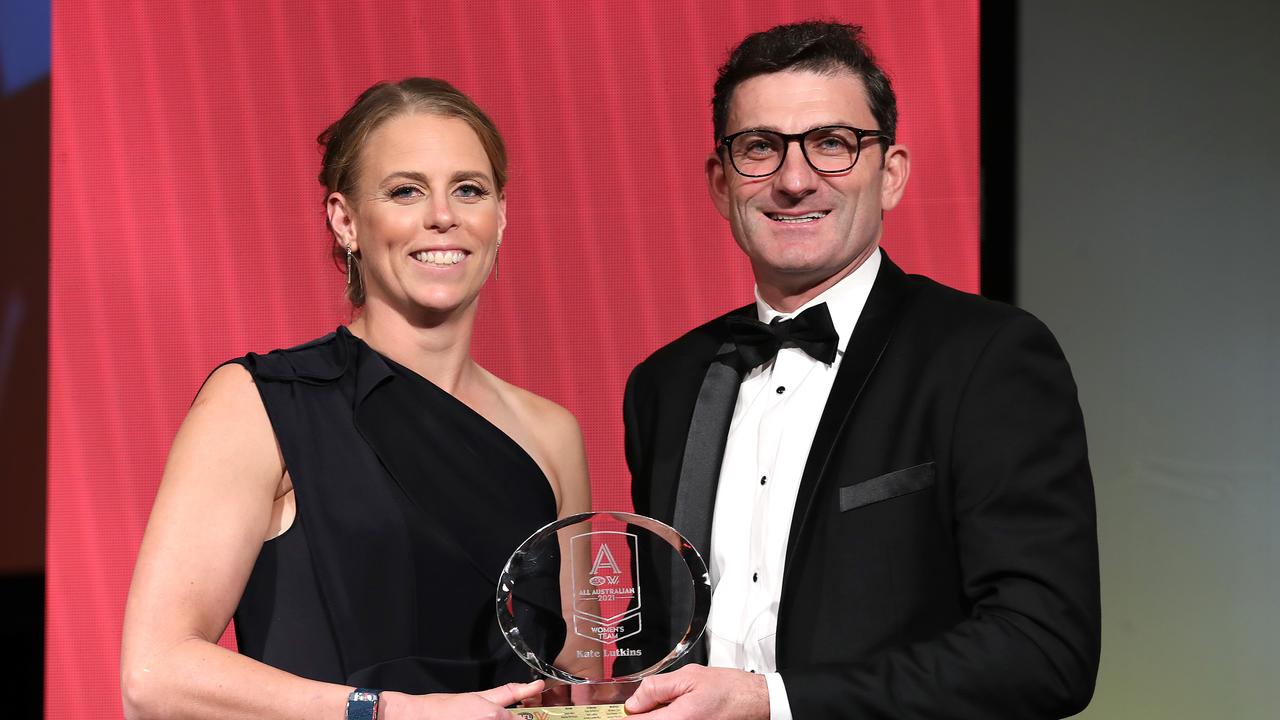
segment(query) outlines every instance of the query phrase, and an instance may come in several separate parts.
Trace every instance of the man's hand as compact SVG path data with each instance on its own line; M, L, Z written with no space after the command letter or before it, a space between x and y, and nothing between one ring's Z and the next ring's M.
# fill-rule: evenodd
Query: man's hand
M764 676L734 669L705 667L700 665L689 665L673 672L645 678L635 693L625 704L627 712L638 720L703 720L707 718L722 718L726 720L768 720L770 715L768 690Z

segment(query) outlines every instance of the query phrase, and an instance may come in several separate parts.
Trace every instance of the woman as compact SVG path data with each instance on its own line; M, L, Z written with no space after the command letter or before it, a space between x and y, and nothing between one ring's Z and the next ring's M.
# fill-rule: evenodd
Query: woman
M443 81L416 78L372 87L321 137L328 223L358 316L348 327L301 347L238 359L217 369L201 389L174 442L142 545L126 610L122 657L123 694L128 717L299 718L379 717L386 719L511 717L503 707L539 693L542 684L514 684L530 673L499 636L492 606L495 582L508 554L531 532L556 517L590 509L582 435L570 412L506 383L476 364L469 352L478 292L497 261L505 219L505 150L493 124L470 100ZM240 656L215 645L234 612ZM360 688L384 689L379 698L355 693Z

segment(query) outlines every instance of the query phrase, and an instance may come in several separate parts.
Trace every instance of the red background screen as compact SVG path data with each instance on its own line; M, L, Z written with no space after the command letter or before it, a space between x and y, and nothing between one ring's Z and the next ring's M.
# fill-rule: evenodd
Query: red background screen
M977 291L979 207L978 1L870 0L859 2L582 3L576 2L420 3L55 0L53 32L46 704L48 718L120 717L118 659L121 619L132 566L173 434L205 375L227 358L308 341L349 320L341 272L329 261L315 136L374 81L417 75L447 78L492 116L509 145L511 176L500 278L490 280L482 296L473 354L495 374L563 404L577 415L586 438L597 509L630 508L622 449L621 396L627 373L645 355L691 327L752 299L749 269L707 196L702 164L712 145L709 101L715 70L738 39L778 23L822 16L862 24L897 88L901 115L899 140L912 149L913 170L905 201L887 217L884 245L899 265L964 290Z

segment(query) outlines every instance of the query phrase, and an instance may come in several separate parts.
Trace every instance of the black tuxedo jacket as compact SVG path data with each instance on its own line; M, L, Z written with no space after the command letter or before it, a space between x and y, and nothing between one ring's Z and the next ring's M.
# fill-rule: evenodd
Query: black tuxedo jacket
M1038 320L1023 311L944 287L924 277L905 274L885 257L824 408L802 477L790 533L779 612L776 660L796 720L823 718L1060 718L1082 710L1092 694L1100 651L1100 617L1095 508L1082 419L1070 370L1053 336ZM670 522L677 513L677 491L699 389L716 355L731 346L724 316L697 328L648 357L629 377L625 399L626 450L636 511Z

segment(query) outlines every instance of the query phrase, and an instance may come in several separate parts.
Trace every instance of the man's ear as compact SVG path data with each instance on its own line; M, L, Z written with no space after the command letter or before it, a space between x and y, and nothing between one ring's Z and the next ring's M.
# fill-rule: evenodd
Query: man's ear
M903 196L910 172L910 152L906 146L894 144L885 149L885 156L881 174L881 204L882 210L892 210L899 202Z
M341 193L332 191L326 199L326 212L329 225L338 243L345 248L349 247L353 253L359 250L356 234L354 215L349 200Z
M725 219L729 219L729 209L730 205L729 196L728 178L723 162L718 151L708 156L705 164L709 193L717 210Z

